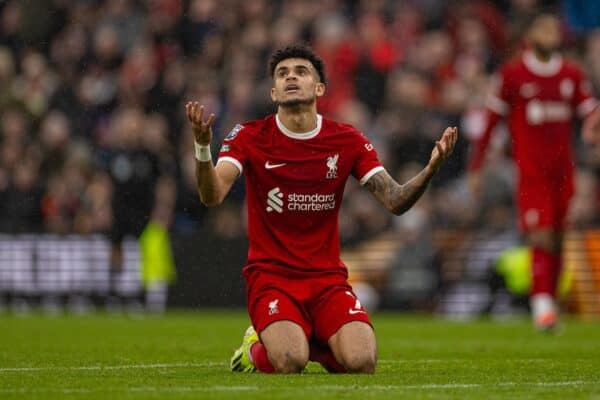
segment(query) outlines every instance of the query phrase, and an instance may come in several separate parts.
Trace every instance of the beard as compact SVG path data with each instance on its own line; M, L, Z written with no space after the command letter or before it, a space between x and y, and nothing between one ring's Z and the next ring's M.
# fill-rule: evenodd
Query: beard
M546 59L548 59L558 50L558 46L546 46L542 45L539 43L532 43L533 47L536 53Z
M313 96L312 97L306 98L298 98L287 100L282 101L277 103L278 107L291 108L296 108L296 107L312 105L317 97Z

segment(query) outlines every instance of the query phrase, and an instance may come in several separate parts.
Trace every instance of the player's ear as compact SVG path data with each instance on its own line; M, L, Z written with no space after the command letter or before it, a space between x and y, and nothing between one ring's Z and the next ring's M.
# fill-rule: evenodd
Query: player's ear
M315 90L316 96L320 97L324 95L325 93L325 84L321 82L318 82L316 85Z
M276 89L273 87L272 87L270 92L270 96L273 102L276 102L277 101L276 96Z

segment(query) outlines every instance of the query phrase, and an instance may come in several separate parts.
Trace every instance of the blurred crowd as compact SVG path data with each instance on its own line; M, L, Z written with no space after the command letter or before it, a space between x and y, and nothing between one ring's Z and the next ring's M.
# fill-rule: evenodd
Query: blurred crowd
M546 1L526 0L405 0L251 0L11 0L0 2L0 232L109 233L116 235L139 232L139 221L157 219L178 233L193 233L206 226L225 238L244 235L243 182L237 183L225 206L207 213L196 196L193 141L182 105L196 99L217 115L215 130L218 142L236 124L275 111L268 95L271 81L265 66L272 50L297 41L309 42L326 63L328 78L327 92L318 109L325 116L355 125L370 138L389 172L403 182L427 161L433 144L446 126L458 126L461 137L452 160L444 167L423 199L405 217L391 217L356 183L349 184L340 219L343 243L353 244L389 229L404 233L407 243L419 241L432 226L458 228L481 227L490 231L515 228L511 214L513 175L506 144L506 133L498 133L489 157L486 194L480 204L473 204L466 185L465 166L470 141L477 138L483 126L482 107L490 78L498 65L523 47L522 35L529 20ZM554 4L563 12L567 54L585 66L597 94L600 90L600 30L594 31L594 5L583 11L566 0ZM581 167L578 177L579 195L575 201L573 222L582 226L598 219L595 189L600 160L597 154L579 146Z

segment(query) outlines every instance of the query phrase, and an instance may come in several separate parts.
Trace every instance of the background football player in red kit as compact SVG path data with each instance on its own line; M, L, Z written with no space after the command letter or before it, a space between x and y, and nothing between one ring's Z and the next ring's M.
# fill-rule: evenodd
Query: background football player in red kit
M374 195L391 213L401 214L410 208L424 192L431 178L451 153L457 140L457 128L447 128L433 150L428 164L419 174L403 185L396 183L382 166L372 145L366 137L349 125L326 119L317 113L316 99L325 93L325 77L323 62L307 47L290 46L273 54L270 63L270 72L273 79L271 98L278 105L277 114L236 126L223 141L216 167L212 163L210 153L212 114L204 121L204 108L196 102L186 103L186 110L194 132L196 144L197 185L201 201L208 206L217 206L223 201L238 176L245 175L247 198L249 251L247 265L242 269L246 284L248 310L252 324L231 361L231 370L291 373L302 372L309 359L320 362L328 371L373 373L375 369L377 353L375 336L367 314L348 283L346 266L341 262L337 219L346 181L351 174Z
M544 13L535 17L527 31L528 47L517 58L508 62L500 69L493 94L487 99L488 122L482 138L475 144L469 166L471 174L469 178L474 193L479 192L480 180L479 170L492 132L502 118L506 117L512 140L512 149L518 172L516 201L519 215L519 225L532 249L532 284L530 302L534 324L541 330L551 329L557 324L558 310L555 299L558 278L561 270L561 253L565 220L574 188L573 183L574 162L572 145L573 123L575 117L584 118L583 131L584 139L592 141L597 130L600 114L597 101L591 96L591 86L578 66L562 57L559 50L562 40L560 20L552 13Z

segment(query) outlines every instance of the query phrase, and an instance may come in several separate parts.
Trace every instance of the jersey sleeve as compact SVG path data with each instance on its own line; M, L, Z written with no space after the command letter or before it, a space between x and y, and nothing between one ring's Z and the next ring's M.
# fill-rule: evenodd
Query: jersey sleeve
M592 86L590 82L582 71L578 69L576 74L573 101L573 106L580 118L586 118L598 105L598 100L593 97L592 92Z
M222 162L228 162L236 166L239 170L240 174L242 174L247 161L247 153L244 144L244 134L247 129L244 125L237 124L224 139L221 146L217 162L217 165Z
M509 85L510 79L510 75L506 67L498 71L491 79L489 91L486 97L486 108L499 116L505 116L509 113L510 107L510 90Z
M364 185L372 176L381 171L385 169L384 168L378 158L377 152L374 147L366 137L362 134L357 132L357 144L358 153L352 169L352 175L358 180L361 185Z

